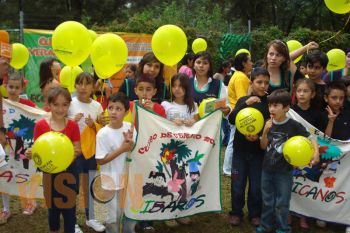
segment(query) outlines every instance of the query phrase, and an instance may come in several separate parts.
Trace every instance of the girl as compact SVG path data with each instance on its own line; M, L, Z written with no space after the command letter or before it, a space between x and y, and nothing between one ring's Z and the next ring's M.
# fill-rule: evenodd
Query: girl
M232 160L231 198L232 208L229 219L231 225L236 226L240 225L243 215L243 208L245 204L245 194L247 179L249 180L248 199L247 201L249 218L254 226L258 226L260 222L261 209L262 205L261 188L261 175L264 152L260 147L259 136L257 135L243 135L237 129L234 135L233 146L235 149L235 153ZM266 122L270 115L268 109L267 96L267 92L269 84L269 74L267 70L263 68L255 68L251 75L251 86L252 94L240 98L237 102L233 111L229 116L229 122L234 125L235 123L236 116L241 109L248 107L255 108L261 112Z
M223 85L222 81L218 80L212 78L213 74L213 68L211 55L207 52L198 52L194 57L194 78L190 80L190 84L192 96L195 102L199 105L202 100L208 98L213 97L218 99L223 98L227 99L227 90ZM230 112L230 108L228 106L222 109L223 112L226 116Z
M41 89L42 94L44 103L43 109L46 111L50 111L48 107L47 98L47 94L49 89L53 87L57 87L60 86L59 81L59 74L61 69L60 65L56 59L52 58L48 58L44 60L43 60L40 65L39 74L40 79L39 81L39 85Z
M319 129L320 129L320 125L318 117L320 116L321 112L318 108L314 107L311 103L312 99L314 98L316 93L315 90L315 85L313 81L309 79L304 78L298 80L295 86L296 90L296 95L297 103L293 105L292 104L292 109L296 112L307 121L314 126Z
M82 185L84 202L86 207L85 209L86 225L98 232L102 232L106 229L100 222L94 219L94 211L92 197L89 198L89 193L88 187L90 182L89 177L93 178L94 174L97 169L97 165L95 157L95 148L91 148L91 144L95 144L85 135L90 135L90 131L95 136L99 128L95 123L97 120L99 115L103 113L103 110L101 104L91 98L93 92L94 84L93 76L90 73L84 72L77 76L75 81L76 97L73 98L68 111L68 117L78 123L80 133L82 141L80 142L83 149L83 154L77 158L76 163L78 169L78 173L81 174L81 181ZM75 228L79 228L78 224Z
M315 85L313 81L307 78L303 78L298 80L295 86L296 90L296 94L297 104L292 105L292 109L297 113L303 118L318 129L320 129L321 125L320 123L319 116L321 115L321 111L317 108L311 105L311 101L315 96ZM307 218L301 215L299 224L301 229L306 230L310 229L308 224ZM291 216L289 216L289 221L291 224Z
M181 73L185 74L190 78L194 77L193 76L193 74L192 70L193 66L194 54L191 52L187 53L186 54L182 60L182 62L181 60L182 65L179 70L178 72Z
M171 80L171 87L172 99L171 97L172 102L164 101L161 104L165 110L167 118L172 121L177 125L184 125L189 127L193 125L199 118L197 105L193 100L191 94L189 77L185 74L180 73L173 76Z
M137 78L136 77L137 66L134 64L130 64L126 69L125 74L126 72L126 76L125 78L133 79Z
M164 65L158 60L152 52L146 53L138 64L137 77L144 75L146 75L154 79L155 79L157 92L156 93L152 100L153 101L160 103L164 100L169 99L168 91L163 76ZM120 86L119 92L123 92L129 99L130 101L137 100L138 98L134 90L136 82L135 79L125 79L121 87Z
M288 49L287 44L280 40L272 40L267 46L267 50L264 58L264 62L263 67L269 71L270 75L270 83L268 92L270 93L275 90L280 89L286 89L291 92L294 82L298 79L303 77L303 76L294 64L293 60L312 48L313 49L318 48L318 44L315 42L311 42L304 46L290 53Z
M23 79L19 73L15 71L16 72L14 72L10 74L6 88L8 95L8 99L14 102L18 102L25 105L32 107L36 107L36 106L31 100L25 99L20 97L25 87L24 79ZM9 208L10 196L6 194L2 194L3 205L5 210L2 212L8 212L7 214L5 213L0 215L0 222L6 223L7 218L9 218L10 214ZM33 214L35 210L37 205L35 200L28 199L26 202L23 212L23 214L27 215L31 215ZM23 163L24 167L28 166L29 159L23 159ZM19 148L15 148L16 154L17 157L20 153L21 155L21 150Z
M80 233L81 231L75 229L76 219L76 205L77 183L76 164L74 160L71 165L65 171L55 174L43 173L43 185L45 201L48 208L48 219L50 232L60 232L60 215L63 214L64 224L64 232L71 233ZM74 146L74 153L75 157L79 156L81 153L79 128L77 123L66 118L71 100L71 96L67 89L59 87L53 87L48 92L47 99L48 105L51 110L51 114L47 117L36 122L34 129L34 141L41 135L47 132L54 131L63 133L71 140ZM64 187L70 189L69 196L62 195L60 191L56 189L55 181L60 183L63 177L70 178L75 178L75 182L67 184L65 180ZM62 199L67 202L59 203L54 199ZM27 153L28 158L32 157L30 148Z

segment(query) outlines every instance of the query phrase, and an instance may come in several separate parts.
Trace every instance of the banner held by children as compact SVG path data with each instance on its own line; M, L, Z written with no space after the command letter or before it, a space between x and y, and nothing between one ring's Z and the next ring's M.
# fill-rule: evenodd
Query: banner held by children
M220 135L222 112L216 111L202 119L191 127L177 126L166 119L149 112L142 108L138 107L138 122L139 128L136 143L131 155L129 170L128 187L126 197L125 213L128 218L140 220L158 220L178 218L204 212L221 211L220 190L220 171L219 167L220 147Z
M33 132L36 121L46 116L46 112L42 110L34 108L5 99L3 99L3 113L4 125L7 131L6 135L7 141L4 151L6 152L5 158L7 165L0 167L0 192L22 197L31 198L43 198L43 190L41 185L42 175L36 168L33 161L26 158L25 153L26 149L30 147L33 143Z
M326 221L350 225L350 212L349 205L345 204L349 201L350 187L348 183L350 160L349 151L350 153L350 141L339 141L328 137L321 132L306 121L294 111L290 109L289 116L304 125L312 135L316 138L319 145L320 161L318 165L311 167L307 166L303 168L298 168L293 171L294 179L292 190L292 196L290 204L290 210L302 215Z

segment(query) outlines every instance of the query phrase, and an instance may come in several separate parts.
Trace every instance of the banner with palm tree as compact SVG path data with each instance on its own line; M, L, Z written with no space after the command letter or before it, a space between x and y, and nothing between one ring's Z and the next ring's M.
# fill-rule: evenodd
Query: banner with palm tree
M220 132L222 115L221 111L214 112L202 119L191 127L177 126L173 123L140 107L137 107L137 117L139 128L134 148L131 153L129 164L128 186L126 196L125 214L128 218L140 220L154 220L173 219L192 215L204 212L221 211L220 190L220 171L219 167L220 149Z

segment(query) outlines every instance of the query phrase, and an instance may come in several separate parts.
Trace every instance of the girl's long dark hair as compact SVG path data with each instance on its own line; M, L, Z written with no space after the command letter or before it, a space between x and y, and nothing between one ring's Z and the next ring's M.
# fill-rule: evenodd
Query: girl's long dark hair
M39 85L41 89L48 83L50 83L54 78L51 69L52 64L56 61L58 61L54 58L52 57L44 60L40 63L39 76Z
M190 113L194 112L195 110L195 106L194 101L191 94L190 84L189 77L185 74L181 73L177 73L179 74L174 75L171 80L171 87L172 87L177 79L178 81L179 79L180 85L184 90L185 94L184 101L187 106L188 106L189 112ZM172 95L171 99L174 100L174 95Z

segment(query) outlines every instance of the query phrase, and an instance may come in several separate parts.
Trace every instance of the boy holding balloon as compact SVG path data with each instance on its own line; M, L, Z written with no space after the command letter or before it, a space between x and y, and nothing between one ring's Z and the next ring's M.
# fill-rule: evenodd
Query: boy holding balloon
M292 171L293 167L286 160L282 152L284 143L290 138L294 136L300 136L309 137L310 133L298 122L287 117L287 113L291 104L291 96L286 90L275 90L267 97L271 119L266 122L260 141L260 145L262 149L266 150L262 167L262 177L261 181L263 205L260 225L256 229L256 233L271 232L276 225L276 232L291 232L291 228L288 224L289 205L293 180ZM312 138L312 143L314 147L314 152L310 164L313 165L319 162L319 156L317 142Z
M249 218L254 226L258 226L260 222L261 208L262 204L261 197L261 171L264 152L260 147L258 134L259 134L265 122L269 117L269 113L266 93L268 89L270 76L268 71L263 68L255 68L251 75L251 86L252 94L239 98L234 109L229 116L229 121L232 125L236 125L237 129L234 135L233 146L235 149L235 156L233 156L232 163L231 195L232 209L230 212L230 224L237 227L241 222L243 215L243 209L245 202L245 194L247 179L249 180L248 201L248 210ZM262 114L260 121L252 114L251 115L254 120L251 124L244 125L245 118L240 119L241 113L240 115L242 109L248 109L254 108ZM249 128L255 128L254 132L250 130L247 132Z

